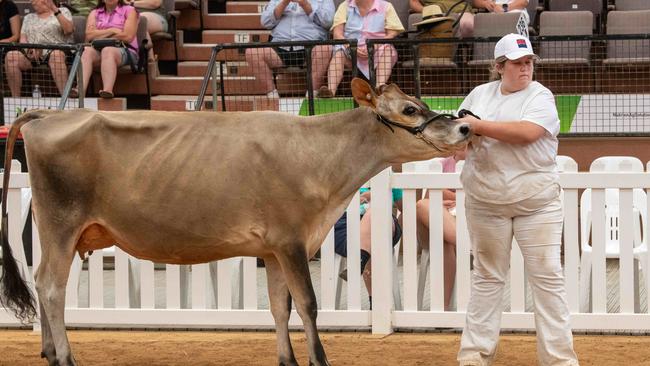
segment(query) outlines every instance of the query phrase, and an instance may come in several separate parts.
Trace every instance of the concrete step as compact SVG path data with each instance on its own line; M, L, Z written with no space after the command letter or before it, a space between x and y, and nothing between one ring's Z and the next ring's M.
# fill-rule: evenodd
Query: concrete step
M200 17L201 15L198 9L191 8L183 9L177 23L177 29L198 30L201 28L200 23Z
M204 76L207 71L208 61L184 61L178 63L178 76ZM223 66L224 76L253 76L252 71L248 66L246 62L228 62ZM215 67L216 76L220 74L218 63Z
M246 13L261 14L266 6L269 2L267 1L228 1L226 5L226 13Z
M228 96L225 98L226 102L226 111L242 111L265 110L279 110L279 99L275 98L268 98L265 96L244 95L240 96ZM177 111L194 110L194 106L197 96L175 95L161 95L152 97L151 106L151 110ZM204 110L212 110L213 104L211 95L207 95L204 101ZM219 97L216 104L218 112L222 110L222 103Z
M204 30L202 33L202 39L203 43L239 43L262 42L268 42L271 32L268 30L250 30L246 31L228 30Z
M183 44L179 51L179 59L183 61L209 61L211 55L212 49L216 44ZM245 61L245 49L224 49L219 52L217 56L217 60L228 61Z
M230 14L204 14L203 20L204 24L204 29L229 30L262 30L266 29L261 24L259 14L234 13ZM187 29L184 27L179 27L182 29Z

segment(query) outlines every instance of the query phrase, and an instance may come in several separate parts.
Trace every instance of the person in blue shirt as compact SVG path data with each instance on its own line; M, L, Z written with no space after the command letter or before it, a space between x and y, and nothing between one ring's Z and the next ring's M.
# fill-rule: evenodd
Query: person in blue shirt
M360 239L360 268L363 279L369 295L370 308L372 309L371 267L370 263L371 239L371 225L370 190L362 187L360 199L361 206ZM334 227L335 253L347 258L347 214L345 213L339 218ZM392 230L393 236L392 241L393 247L401 240L402 230L397 218L393 213L393 223ZM392 193L394 206L400 207L403 194L402 189L393 189ZM344 280L347 280L347 270L343 270L340 275Z
M334 5L333 0L271 0L264 10L261 16L261 24L267 29L271 29L272 42L327 40L334 14ZM246 53L246 60L258 82L269 98L279 98L278 93L273 81L272 69L284 66L305 66L305 52L304 47L291 47L247 48ZM320 45L313 48L311 55L312 59L312 75L313 89L317 90L322 84L333 51L330 45Z

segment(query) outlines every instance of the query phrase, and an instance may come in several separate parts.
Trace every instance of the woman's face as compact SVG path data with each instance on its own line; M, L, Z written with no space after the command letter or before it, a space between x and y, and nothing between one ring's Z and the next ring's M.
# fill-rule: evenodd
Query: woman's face
M534 61L533 56L525 56L515 60L506 60L505 63L497 65L497 71L501 74L503 93L513 93L524 89L531 83L534 69Z
M46 0L31 0L31 4L34 9L36 13L43 13L48 11L49 9L47 5Z

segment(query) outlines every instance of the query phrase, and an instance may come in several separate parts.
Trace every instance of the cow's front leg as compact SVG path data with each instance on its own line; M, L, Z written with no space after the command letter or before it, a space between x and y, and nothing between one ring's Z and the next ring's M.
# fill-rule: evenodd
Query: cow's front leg
M279 366L297 366L298 364L295 358L289 337L288 322L291 310L291 297L283 274L280 265L275 257L269 257L264 259L267 276L268 289L271 312L274 318L276 327L277 350L279 362Z
M319 337L316 324L317 312L317 303L312 284L308 264L308 257L303 245L285 246L286 253L276 253L276 256L281 266L290 292L295 302L297 311L303 322L308 344L308 348L310 357L310 365L317 366L326 366L330 365L328 361Z

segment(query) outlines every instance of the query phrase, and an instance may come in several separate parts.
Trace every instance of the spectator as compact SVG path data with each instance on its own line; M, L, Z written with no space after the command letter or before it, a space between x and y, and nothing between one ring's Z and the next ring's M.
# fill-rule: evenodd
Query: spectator
M519 11L525 13L525 17L526 25L528 25L529 19L525 8L528 4L528 0L468 0L468 5L459 22L458 29L458 35L463 38L473 36L474 28L474 16L472 13L473 8L480 9L484 9L490 12L494 12L498 13ZM456 0L409 0L411 12L421 13L424 6L431 5L438 5L444 13L450 10L454 4L459 2ZM459 4L452 9L450 15L455 14L457 16L464 10L465 4Z
M272 30L272 42L303 41L311 41L326 40L328 36L328 30L332 23L334 9L333 0L271 0L264 10L261 16L261 24L266 28ZM303 47L274 47L272 48L247 48L246 53L246 60L265 93L271 98L278 98L279 95L273 81L272 69L284 66L303 66L305 61L305 51ZM312 86L316 90L322 83L331 54L331 45L320 45L313 48L311 53L312 61Z
M70 11L64 7L59 8L52 0L32 0L31 3L36 13L30 13L25 16L20 34L20 43L45 44L71 43L74 28ZM37 65L47 63L49 67L58 90L62 94L68 77L68 73L65 61L66 57L65 53L61 50L30 49L23 52L14 50L7 53L5 65L8 84L13 97L21 96L22 78L22 72L28 70Z
M16 4L11 0L0 0L0 42L10 43L19 41L20 34L21 20Z
M369 297L370 308L372 309L371 264L370 266L371 248L371 211L369 207L371 195L370 190L365 188L361 190L361 201L360 244L360 269ZM347 258L347 216L345 212L334 225L335 249L335 253ZM401 238L402 230L397 218L393 213L393 224L392 229L393 235L392 242L393 246L397 244ZM401 189L393 189L393 201L395 205L400 205L403 193ZM340 277L347 281L347 270L341 272Z
M83 90L86 92L94 67L100 66L103 88L98 94L102 98L113 98L113 89L117 74L118 67L137 62L138 54L138 46L136 34L138 21L138 12L131 6L125 4L123 0L98 0L98 6L89 14L86 27L86 41L90 42L95 40L112 38L125 42L129 47L117 47L109 46L98 50L90 46L85 47L82 57L83 79Z
M466 194L465 209L474 257L470 298L466 314L466 324L461 339L458 360L461 366L490 364L496 352L503 308L503 294L509 271L511 247L514 236L523 256L528 280L532 290L537 338L537 356L539 365L579 365L574 349L561 258L563 216L556 162L560 122L553 94L540 83L532 81L535 55L529 40L521 35L510 34L501 38L495 45L493 75L497 80L475 87L461 104L460 109L470 110L483 119L467 116L457 120L463 123L469 123L474 134L481 136L470 145L460 179Z
M445 310L449 310L449 306L455 281L456 265L456 197L455 190L449 189L443 190L443 244L444 286L444 302ZM419 244L423 247L429 248L429 198L427 197L417 202L417 234ZM444 159L442 165L444 173L453 173L457 162L465 158L465 150L456 152L453 156Z
M130 5L134 6L141 16L147 18L147 36L148 44L153 45L150 35L158 32L168 32L169 25L167 19L167 11L164 7L162 0L124 0ZM149 50L149 61L156 61L153 52L153 46Z
M367 79L369 76L368 53L366 43L366 39L390 39L395 37L405 30L398 17L396 12L391 3L384 0L347 0L340 4L335 14L332 29L334 39L357 39L357 67ZM328 85L319 89L318 96L322 98L330 98L335 96L338 86L343 78L344 66L351 67L351 61L348 46L334 46L334 52L328 70ZM376 72L376 82L378 86L386 83L397 60L397 52L394 46L389 44L380 44L375 47L374 54L374 61Z
M82 16L88 16L93 9L97 6L97 0L66 0L69 5L76 11L75 15Z

